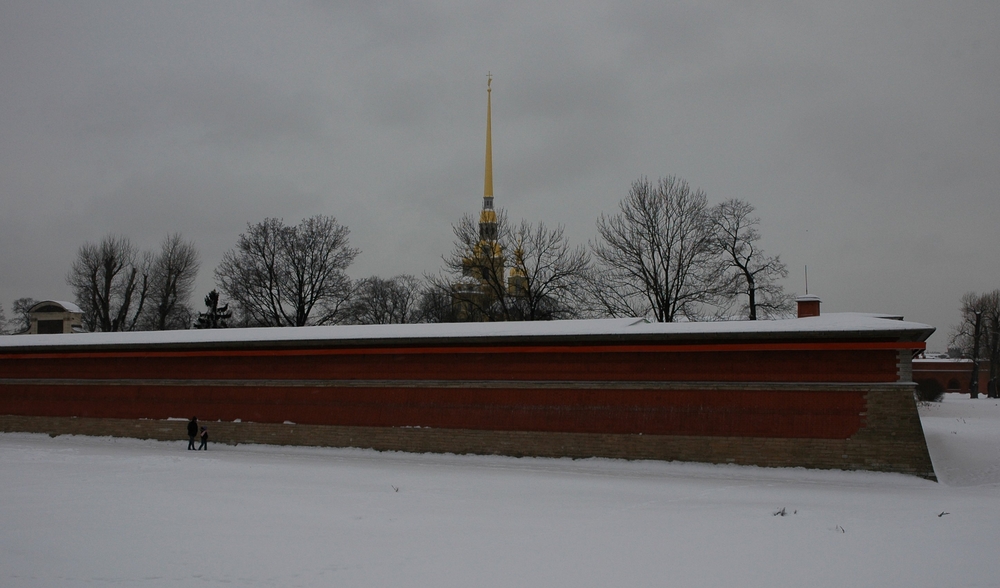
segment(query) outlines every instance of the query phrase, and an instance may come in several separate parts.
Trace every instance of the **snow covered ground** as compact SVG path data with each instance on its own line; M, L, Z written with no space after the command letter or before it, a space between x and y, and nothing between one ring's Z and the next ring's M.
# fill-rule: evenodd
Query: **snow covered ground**
M670 463L407 454L355 450L213 445L208 452L186 452L186 443L0 433L0 586L458 586L764 586L999 586L1000 575L1000 402L952 397L922 410L923 422L940 483L891 474Z

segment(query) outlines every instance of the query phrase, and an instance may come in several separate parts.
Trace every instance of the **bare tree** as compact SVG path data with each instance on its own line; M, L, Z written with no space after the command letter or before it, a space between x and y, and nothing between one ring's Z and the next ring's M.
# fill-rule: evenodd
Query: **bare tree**
M589 255L582 247L570 248L561 226L552 229L541 223L533 225L525 221L514 227L508 221L504 210L497 212L496 228L485 237L471 216L466 215L453 228L455 240L452 252L444 258L446 275L429 279L431 287L451 299L455 319L472 321L547 320L575 316L582 293L584 276L589 265ZM440 298L428 298L425 302L432 303Z
M989 349L989 355L995 364L1000 362L996 361L998 351L997 338L1000 333L1000 288L984 294L980 298L980 304L984 311L984 318L989 331L986 335L987 339L986 348ZM996 377L995 372L991 371L991 377ZM999 366L994 365L994 369Z
M147 253L141 255L126 237L109 235L96 245L88 243L80 248L67 279L74 292L76 302L84 312L84 325L89 331L130 331L135 329L147 301L152 256Z
M460 313L460 309L455 303L452 292L445 279L439 276L425 276L427 285L422 291L419 298L417 311L418 315L418 322L435 323L442 323L461 322L464 318Z
M12 311L13 315L7 324L7 328L8 332L15 334L27 332L30 328L31 324L30 315L30 309L37 304L38 301L29 297L24 297L16 299L12 306Z
M334 217L318 215L303 220L298 226L286 226L281 219L270 218L247 229L240 237L236 248L227 252L215 273L220 290L236 303L246 323L261 326L298 326L335 323L343 318L351 290L350 280L344 272L359 252L349 246L349 229L339 224Z
M669 175L654 185L644 178L634 182L627 197L619 203L619 212L612 216L601 215L597 222L599 239L590 245L598 265L591 275L589 292L597 306L611 316L650 316L659 322L673 322L679 317L696 315L703 304L713 302L720 292L721 279L725 269L717 255L706 194L700 189L692 190L686 181Z
M748 203L737 199L732 199L714 206L711 216L715 233L716 244L728 269L727 274L724 278L724 299L742 301L741 314L750 320L780 316L790 314L793 304L791 296L787 295L778 280L788 276L787 268L778 256L768 257L758 246L760 235L757 228L760 222L758 217L753 216L754 207Z
M350 307L351 320L358 324L397 324L418 322L420 315L419 306L421 287L419 280L411 275L400 275L387 279L374 276L362 280L355 286Z
M183 329L190 328L194 314L188 303L200 265L197 250L192 242L185 242L179 234L175 233L165 238L161 245L160 252L153 260L150 271L150 292L146 315L141 323L143 327L149 330Z
M513 245L510 274L508 278L508 293L513 299L513 308L516 312L515 318L522 320L547 320L571 318L577 316L584 288L584 280L590 267L590 256L583 247L571 248L561 225L551 229L541 222L535 225L523 221L512 233Z
M966 293L961 300L962 321L953 328L949 347L957 347L964 356L976 360L990 358L990 379L996 381L1000 362L1000 288L981 295L971 292ZM974 336L977 312L980 318L979 340ZM986 351L976 354L977 349Z

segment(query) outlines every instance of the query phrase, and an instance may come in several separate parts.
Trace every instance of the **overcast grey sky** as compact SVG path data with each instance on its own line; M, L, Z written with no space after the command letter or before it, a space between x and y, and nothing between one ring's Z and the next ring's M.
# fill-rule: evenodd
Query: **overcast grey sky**
M353 276L436 273L452 241L450 224L481 207L487 71L493 72L493 148L496 203L513 217L564 225L574 244L593 239L598 214L613 211L635 178L677 174L708 193L711 202L740 197L758 207L766 252L781 255L791 271L785 289L802 294L807 264L810 292L822 297L825 311L891 312L938 327L929 347L943 350L963 292L1000 288L1000 4L995 0L687 1L541 2L183 1L0 2L0 301L8 313L15 297L73 299L65 278L79 246L114 231L151 250L172 231L194 241L203 258L196 302L213 287L212 270L248 224L274 215L291 224L314 214L332 214L352 230L352 243L363 251L349 272Z

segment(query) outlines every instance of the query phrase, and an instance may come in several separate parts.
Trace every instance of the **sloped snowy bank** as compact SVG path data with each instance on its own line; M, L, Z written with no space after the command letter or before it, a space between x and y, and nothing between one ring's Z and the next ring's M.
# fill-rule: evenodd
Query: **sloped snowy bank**
M186 452L186 441L168 443L122 439L0 434L0 586L578 586L994 586L1000 584L1000 563L993 553L1000 542L1000 402L950 397L920 411L940 484L903 475L672 463L379 453L371 451L251 446L212 446L209 452Z

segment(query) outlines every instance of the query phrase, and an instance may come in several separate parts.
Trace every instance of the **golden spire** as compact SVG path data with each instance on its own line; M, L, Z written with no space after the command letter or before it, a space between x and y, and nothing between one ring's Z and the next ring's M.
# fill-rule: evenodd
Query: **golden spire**
M497 218L493 204L492 146L491 137L491 87L492 75L488 72L487 93L488 91L487 114L486 141L484 187L483 207L480 216L479 226L481 240L493 242L497 240Z
M487 90L488 94L487 115L486 138L485 165L484 188L484 198L493 198L492 157L491 134L491 87L492 75L488 72L488 77Z

